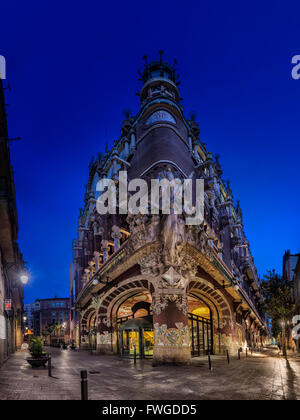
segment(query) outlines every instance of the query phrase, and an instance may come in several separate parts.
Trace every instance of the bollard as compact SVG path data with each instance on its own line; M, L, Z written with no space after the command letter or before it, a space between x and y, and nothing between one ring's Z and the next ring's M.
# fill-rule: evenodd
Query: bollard
M212 370L212 364L211 359L210 352L208 352L208 360L209 370Z
M51 354L49 354L48 357L48 376L51 377L52 375L52 369L51 358Z
M251 346L251 356L253 353L253 348Z
M88 386L87 375L87 371L85 370L81 370L80 375L81 373L81 400L88 400Z
M248 352L246 347L246 357L248 357Z
M229 351L227 350L226 349L227 359L228 365L230 362Z
M136 364L136 347L134 344L134 364Z
M239 361L241 357L240 356L240 347L238 350L238 359Z

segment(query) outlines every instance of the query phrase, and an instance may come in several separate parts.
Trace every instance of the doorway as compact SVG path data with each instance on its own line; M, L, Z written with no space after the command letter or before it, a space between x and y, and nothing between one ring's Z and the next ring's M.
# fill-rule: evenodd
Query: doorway
M119 352L122 357L132 358L136 357L142 359L151 358L153 357L154 337L152 323L152 317L146 317L142 318L136 318L130 319L124 322L119 325L118 332Z

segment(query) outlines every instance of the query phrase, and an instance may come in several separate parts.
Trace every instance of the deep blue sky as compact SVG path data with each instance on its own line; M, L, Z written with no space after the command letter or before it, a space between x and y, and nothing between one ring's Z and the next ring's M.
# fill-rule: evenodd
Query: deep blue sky
M182 82L181 91L185 113L196 111L201 130L201 137L211 151L219 154L225 179L230 179L235 199L240 199L244 215L245 228L260 274L273 267L280 271L284 249L300 250L300 222L299 168L300 136L299 118L300 80L291 79L291 57L300 53L299 15L300 7L297 2L277 1L268 2L192 1L127 1L101 2L33 1L11 1L1 3L0 38L0 53L7 59L7 76L13 91L7 95L9 132L11 137L21 136L23 140L10 144L14 169L20 229L19 240L22 251L30 269L31 278L25 293L26 303L38 298L68 295L68 267L72 257L72 239L76 234L78 208L82 206L84 190L88 175L88 165L92 156L103 149L106 135L110 144L119 136L124 110L138 111L138 97L134 95L140 88L136 69L141 68L143 54L156 59L158 49L164 49L168 60L177 59Z

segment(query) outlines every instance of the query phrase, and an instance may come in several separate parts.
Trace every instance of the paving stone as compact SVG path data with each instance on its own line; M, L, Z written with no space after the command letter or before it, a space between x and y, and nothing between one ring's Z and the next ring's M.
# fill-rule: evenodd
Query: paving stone
M44 400L69 399L80 399L80 370L84 369L88 370L89 399L98 400L123 399L121 400L157 399L186 400L214 399L269 400L300 399L300 358L290 357L287 362L285 358L267 352L238 360L232 359L229 366L225 357L212 356L213 370L209 371L206 357L192 359L192 364L188 366L168 366L152 367L151 361L137 361L136 367L131 360L121 359L117 356L92 355L88 352L53 349L48 349L52 354L53 377L49 378L47 369L32 369L26 361L27 353L21 352L15 354L0 368L0 400L22 399ZM90 374L91 371L98 371L100 374Z

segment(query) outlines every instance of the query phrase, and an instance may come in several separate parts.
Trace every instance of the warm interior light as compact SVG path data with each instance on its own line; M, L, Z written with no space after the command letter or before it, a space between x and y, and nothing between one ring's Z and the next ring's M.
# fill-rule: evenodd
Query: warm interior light
M200 316L204 318L210 318L210 311L208 307L199 307L195 309L191 312L194 314Z

